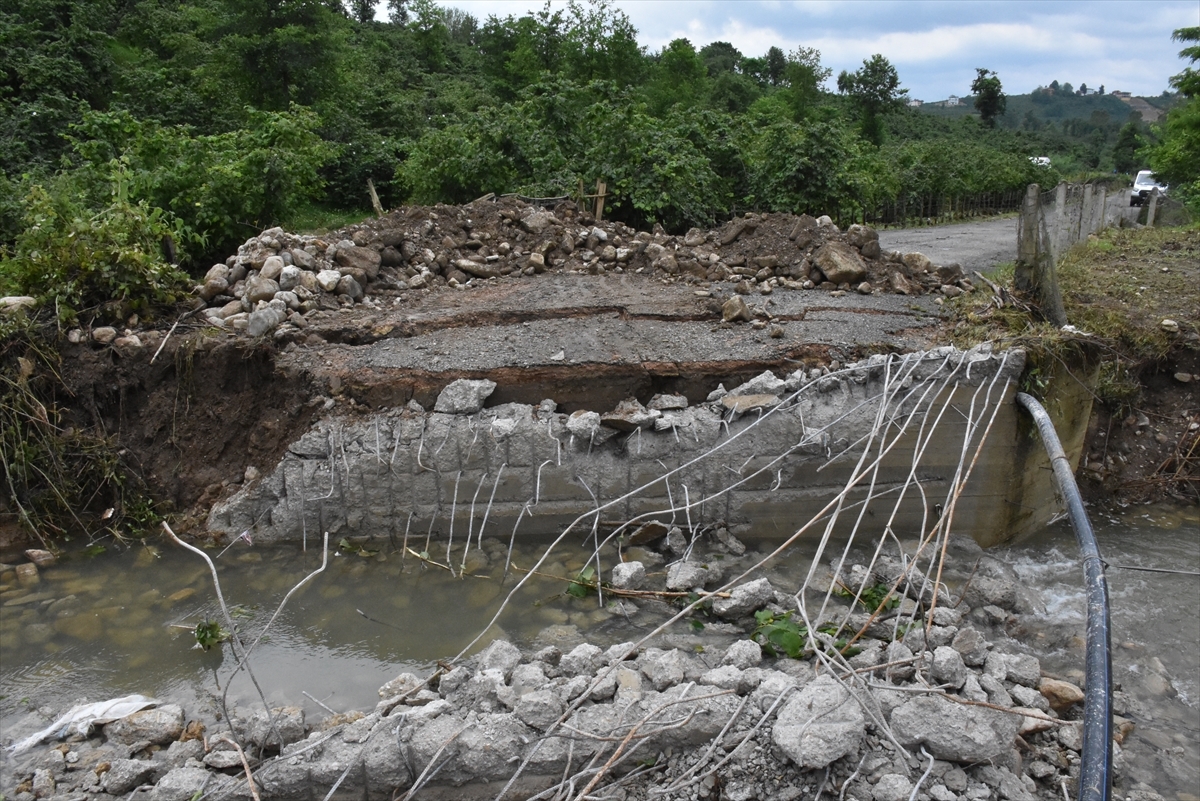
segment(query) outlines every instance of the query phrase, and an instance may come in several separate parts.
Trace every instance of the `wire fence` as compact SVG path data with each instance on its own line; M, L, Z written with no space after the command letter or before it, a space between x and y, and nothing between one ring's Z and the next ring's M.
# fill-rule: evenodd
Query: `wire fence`
M862 218L865 223L877 226L887 225L905 227L913 225L928 225L1015 212L1020 209L1024 192L1020 188L1011 190L949 195L942 194L901 196L879 204L873 208L863 210Z

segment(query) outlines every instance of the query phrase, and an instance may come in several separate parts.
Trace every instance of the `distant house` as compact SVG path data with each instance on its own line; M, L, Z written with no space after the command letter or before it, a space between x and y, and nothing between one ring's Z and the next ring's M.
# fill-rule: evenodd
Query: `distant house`
M1110 93L1113 96L1123 100L1132 97L1130 92L1115 90Z
M957 106L961 104L958 96L952 95L944 102L945 106L949 107L953 106Z
M910 99L907 104L910 107L915 107L913 108L919 107L923 105L923 101L919 99Z

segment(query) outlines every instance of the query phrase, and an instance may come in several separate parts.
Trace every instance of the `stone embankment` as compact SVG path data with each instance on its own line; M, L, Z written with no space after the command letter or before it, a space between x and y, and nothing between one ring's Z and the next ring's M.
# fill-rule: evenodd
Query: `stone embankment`
M309 722L299 707L232 710L230 721L204 725L169 703L110 723L95 733L37 749L4 772L3 787L11 801L147 798L153 801L217 799L399 798L415 788L418 798L530 798L549 788L596 791L596 797L628 799L793 799L823 795L858 801L968 801L1056 799L1078 779L1082 690L1074 682L1043 674L1037 658L1020 652L1003 630L1020 628L1022 615L1038 615L1037 603L1008 567L961 537L948 546L944 576L962 588L960 596L942 590L935 607L922 577L905 578L907 559L893 549L870 565L851 565L839 583L855 587L875 582L899 588L900 606L875 615L834 597L814 622L840 627L840 634L808 637L798 660L775 654L752 613L781 619L798 601L761 578L738 585L725 597L712 597L698 620L742 634L727 645L698 652L669 648L661 641L525 651L505 640L494 641L477 655L422 676L404 672L380 688L376 708ZM610 591L648 589L642 564L624 563L612 571ZM804 605L816 609L825 593L811 587ZM669 559L678 546L668 534L659 543ZM1118 718L1117 740L1125 738L1132 725ZM680 586L679 569L669 572L667 586ZM722 546L736 552L740 544L727 536ZM696 593L704 593L702 577L692 580ZM610 595L609 604L631 603Z
M328 415L294 438L280 463L244 482L235 494L213 506L207 529L232 540L246 530L261 541L297 541L325 529L339 536L400 537L411 529L454 538L456 517L461 538L513 531L524 522L520 535L552 535L601 506L606 522L673 513L685 507L694 528L723 525L738 535L788 536L844 487L850 470L879 419L893 420L896 431L913 428L929 413L928 432L937 434L921 450L924 489L906 502L894 525L919 530L928 510L921 497L946 497L972 428L965 423L991 403L1009 405L1024 364L1023 351L994 353L988 344L965 352L949 347L897 356L877 355L849 365L795 370L782 378L768 370L727 391L723 386L695 405L682 395L656 394L646 405L627 397L611 410L559 412L555 400L483 406L498 386L489 379L459 379L446 386L429 412L416 402L370 415ZM978 478L961 501L962 512L995 520L995 526L977 526L975 537L986 544L1010 533L1005 505L1016 445L1000 436L976 465ZM903 486L910 477L914 457L909 447L899 447L873 477L875 488ZM933 410L950 402L952 414Z

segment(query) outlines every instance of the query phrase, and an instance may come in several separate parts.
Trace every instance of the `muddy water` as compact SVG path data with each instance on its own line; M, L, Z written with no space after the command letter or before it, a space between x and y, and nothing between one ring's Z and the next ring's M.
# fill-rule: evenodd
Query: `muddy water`
M136 692L180 702L194 719L215 720L234 660L227 646L197 651L191 628L200 620L221 618L209 572L199 558L169 544L158 543L87 557L79 553L44 571L37 586L19 586L10 570L0 580L0 735L5 741L39 728L72 703ZM294 596L253 655L254 670L270 704L302 704L313 721L340 711L373 707L379 686L404 670L428 675L438 660L458 654L495 613L515 578L503 579L507 544L492 541L470 551L465 578L396 551L384 540L377 551L333 550L327 570ZM1196 609L1200 577L1136 572L1113 568L1109 570L1114 622L1114 667L1120 687L1116 711L1138 724L1119 765L1131 781L1143 781L1169 797L1187 798L1200 784L1200 632ZM1082 682L1083 618L1082 574L1072 533L1064 523L1037 539L999 552L1042 597L1049 611L1044 619L1024 620L1018 633L1050 672ZM642 600L622 611L600 608L596 598L569 598L560 579L536 577L510 603L494 633L529 648L552 643L567 649L586 638L601 645L639 638L674 610L662 602ZM277 546L265 550L238 542L217 559L222 589L243 637L253 639L292 586L320 564L320 552ZM1197 511L1144 507L1119 519L1095 519L1102 553L1110 564L1200 570ZM783 590L806 573L812 554L800 550L767 568L767 576ZM579 572L585 552L577 542L541 570L558 577ZM702 634L685 629L671 644L686 646L745 634L711 623ZM257 693L243 674L228 687L230 705L256 705ZM444 542L430 545L429 559L462 568L461 548L447 561ZM529 545L514 551L515 565L530 567L539 548ZM726 557L723 566L731 576L736 561ZM756 558L753 550L737 563Z
M159 543L88 557L78 553L43 571L37 586L18 586L10 570L0 588L0 640L3 644L0 677L0 727L15 724L32 708L62 706L66 700L95 700L132 692L180 701L192 716L212 719L218 710L214 702L235 662L228 646L197 650L193 629L198 621L222 619L209 571L200 558L169 544ZM466 563L467 577L456 577L440 567L398 554L332 548L328 567L291 599L255 652L251 664L271 703L300 703L319 717L328 713L302 693L337 711L374 706L377 688L403 670L428 674L437 660L453 656L471 642L515 582L516 572L503 582L505 546L487 542L484 549L473 548ZM289 589L321 564L320 550L279 547L257 550L239 542L216 560L225 599L246 641L258 635ZM494 634L532 647L539 633L572 647L583 639L578 630L617 642L619 626L607 626L615 613L600 608L596 600L564 597L564 581L536 577L514 598ZM258 700L253 687L244 673L229 686L230 704ZM574 560L551 562L543 570L557 576L572 575L582 567L583 552L577 548ZM514 565L532 566L532 547L515 551ZM445 543L434 543L428 558L446 564ZM456 547L450 563L461 574L463 551Z

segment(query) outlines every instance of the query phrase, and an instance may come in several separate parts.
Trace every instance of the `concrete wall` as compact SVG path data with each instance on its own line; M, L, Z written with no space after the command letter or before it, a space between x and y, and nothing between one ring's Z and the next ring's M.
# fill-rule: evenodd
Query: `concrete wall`
M798 372L788 377L778 407L737 417L717 400L672 413L677 426L624 433L603 426L591 442L569 433L567 416L542 407L506 403L468 416L431 413L406 407L367 417L323 418L294 442L276 469L212 508L209 530L236 536L249 528L260 541L295 541L327 531L342 536L402 539L406 528L417 543L431 530L435 538L478 536L486 515L486 535L508 537L520 516L519 537L548 537L601 504L601 527L606 530L643 513L691 527L724 525L740 537L781 539L795 532L845 487L878 420L888 438L904 433L875 470L847 495L850 504L873 495L863 524L882 531L911 472L921 483L908 485L891 528L898 533L915 532L949 504L956 471L969 463L993 411L996 422L955 507L955 526L986 545L1024 532L1010 529L1014 467L1020 464L1019 423L1013 397L1025 360L1023 351L994 354L987 345L965 353L948 347L902 356L877 356L834 373ZM850 526L860 509L851 505L838 525ZM1054 510L1020 520L1022 526L1036 525ZM874 439L868 461L878 455L881 441ZM579 527L581 539L592 527L590 517Z

